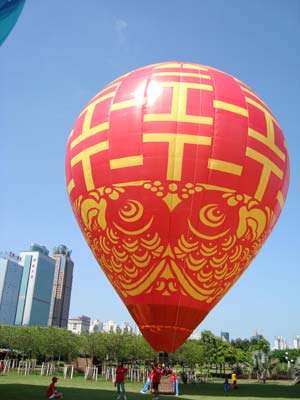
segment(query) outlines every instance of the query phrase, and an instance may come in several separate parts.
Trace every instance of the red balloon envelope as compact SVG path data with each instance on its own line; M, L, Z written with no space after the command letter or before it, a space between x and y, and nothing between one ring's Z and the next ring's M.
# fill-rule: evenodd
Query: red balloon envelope
M109 84L88 103L79 116L70 135L67 147L66 172L68 192L75 216L88 243L103 270L125 304L144 336L155 350L173 352L180 346L243 273L257 253L270 233L281 212L287 194L289 178L289 164L286 144L278 122L263 101L248 87L233 77L215 69L201 65L173 62L151 65L126 74Z

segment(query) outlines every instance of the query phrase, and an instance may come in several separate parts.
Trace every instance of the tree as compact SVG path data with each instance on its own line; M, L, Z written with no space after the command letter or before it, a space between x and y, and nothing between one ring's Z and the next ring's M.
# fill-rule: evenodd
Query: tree
M253 369L257 374L257 379L265 382L266 377L270 375L270 355L269 357L270 349L270 343L266 339L262 338L252 338L249 350L251 351L252 355L252 365Z
M263 353L268 354L270 351L270 344L267 340L263 338L259 338L259 339L254 338L252 339L251 340L249 349L250 351L261 350Z
M203 331L201 335L200 342L202 348L203 358L203 363L206 365L207 371L210 371L212 364L216 364L217 360L217 338L209 331Z
M245 351L245 352L249 350L250 346L250 341L247 339L243 339L237 338L239 339L231 340L231 345L235 348L241 349L241 350Z
M196 364L202 364L203 362L204 355L203 354L203 348L199 342L200 341L194 340L189 340L183 344L176 352L176 357L177 359L181 364L191 366L189 367L194 368Z
M0 325L0 345L3 349L8 349L10 353L13 349L17 349L18 342L16 328L8 325Z
M225 375L226 368L226 364L227 364L231 365L235 363L237 359L236 354L237 353L230 343L222 339L218 338L216 342L217 346L217 357L216 361L219 366L219 373ZM216 369L217 371L217 366Z

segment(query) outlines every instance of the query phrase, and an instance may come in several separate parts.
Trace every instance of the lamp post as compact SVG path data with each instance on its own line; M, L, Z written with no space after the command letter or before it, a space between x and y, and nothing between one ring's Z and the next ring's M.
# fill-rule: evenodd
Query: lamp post
M285 354L285 358L287 362L287 370L289 382L291 381L291 370L290 372L291 367L291 363L295 362L294 361L293 359L290 359L289 354L288 352L285 352L286 356Z

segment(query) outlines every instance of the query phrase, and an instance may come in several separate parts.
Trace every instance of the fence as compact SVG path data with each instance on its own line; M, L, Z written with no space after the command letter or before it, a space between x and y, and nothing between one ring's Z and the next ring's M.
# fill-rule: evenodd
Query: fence
M34 371L36 367L36 360L30 360L22 361L24 360L20 361L19 362L18 368L17 370L18 374L21 374L28 375L29 373Z
M144 382L148 372L149 371L145 369L133 368L128 368L127 370L126 379L132 382ZM102 375L105 379L106 381L110 381L110 379L113 383L115 381L116 373L116 367L113 367L104 365L102 368Z
M54 372L56 368L54 363L47 363L43 362L41 367L41 371L40 374L46 376L53 375Z
M98 379L98 367L96 366L87 366L85 369L85 380L87 380L88 379L97 381Z

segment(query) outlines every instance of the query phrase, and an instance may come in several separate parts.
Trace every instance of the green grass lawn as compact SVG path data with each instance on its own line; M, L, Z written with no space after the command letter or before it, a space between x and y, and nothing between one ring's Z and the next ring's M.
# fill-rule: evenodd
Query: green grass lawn
M179 399L194 400L209 400L225 398L234 398L235 400L292 399L300 399L300 385L291 385L287 382L270 381L265 384L259 384L254 381L238 381L239 388L228 394L223 393L223 380L216 380L205 384L183 384L179 385L180 394ZM0 400L39 400L46 399L45 393L46 389L50 382L51 377L47 377L35 375L18 375L14 372L4 375L0 373ZM64 393L64 400L111 400L116 399L116 390L112 382L105 382L101 377L98 382L90 381L85 381L82 376L75 376L72 380L60 378L57 384L57 388ZM128 400L149 400L154 397L149 392L145 395L140 394L143 383L136 383L126 382L126 390ZM176 396L164 395L160 395L161 400L167 400L174 399Z

